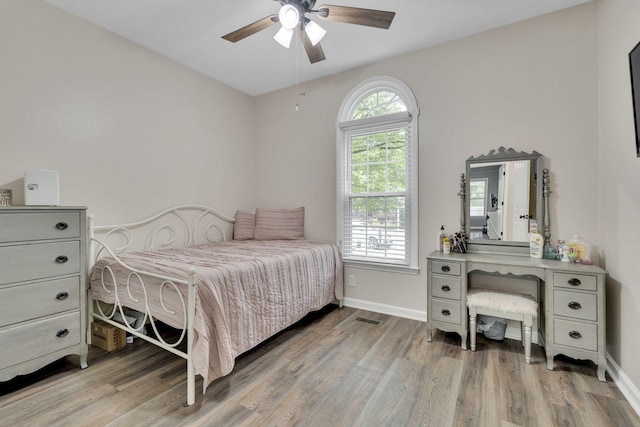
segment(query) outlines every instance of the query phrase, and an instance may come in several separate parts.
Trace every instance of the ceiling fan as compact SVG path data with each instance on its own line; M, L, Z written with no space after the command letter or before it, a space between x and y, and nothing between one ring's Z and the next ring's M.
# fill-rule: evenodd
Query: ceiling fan
M223 36L222 38L234 43L280 22L282 26L273 38L284 47L288 48L292 40L294 31L299 34L311 63L315 63L327 59L319 43L326 31L315 22L308 18L307 14L314 15L324 20L361 25L385 29L389 28L396 13L384 11L344 6L324 5L314 11L316 0L273 0L279 2L281 6L279 13L268 16Z

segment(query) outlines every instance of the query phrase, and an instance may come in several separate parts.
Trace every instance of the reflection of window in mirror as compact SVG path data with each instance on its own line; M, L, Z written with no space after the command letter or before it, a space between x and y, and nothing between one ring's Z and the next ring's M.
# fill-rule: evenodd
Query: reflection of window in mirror
M486 207L487 203L487 178L481 179L470 179L470 217L484 217L487 211Z

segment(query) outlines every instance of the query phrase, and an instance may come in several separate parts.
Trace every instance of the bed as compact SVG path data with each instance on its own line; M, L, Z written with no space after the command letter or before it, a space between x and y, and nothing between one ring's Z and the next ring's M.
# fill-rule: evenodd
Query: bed
M89 215L89 310L90 320L100 320L120 328L187 360L187 406L195 403L195 375L203 376L203 394L211 382L231 372L236 357L301 319L306 315L329 304L342 301L343 295L341 256L336 244L302 239L232 239L235 219L206 206L187 205L171 208L142 221L116 226L95 226L93 216ZM164 340L158 330L159 321L179 330L177 339L170 341ZM260 212L256 210L256 223L260 222Z

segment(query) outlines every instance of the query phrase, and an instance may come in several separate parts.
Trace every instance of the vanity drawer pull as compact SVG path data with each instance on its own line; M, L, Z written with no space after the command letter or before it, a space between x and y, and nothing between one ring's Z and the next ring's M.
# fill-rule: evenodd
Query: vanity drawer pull
M568 280L568 283L572 286L579 286L583 283L578 279L576 278L572 278Z
M59 264L63 264L67 262L69 259L68 257L64 255L61 255L55 258L55 263Z
M58 222L55 226L56 229L59 230L65 230L69 227L68 223L64 222Z
M573 301L568 303L568 307L573 310L580 310L582 309L582 305L578 302Z
M571 331L567 334L573 339L580 339L582 338L582 334L580 332L576 331Z
M57 294L55 298L59 301L62 301L68 298L69 297L69 293L67 292L61 292Z
M62 338L68 335L69 334L69 330L65 328L65 329L58 330L55 337Z
M450 272L451 268L447 265L443 265L441 268L442 271L445 272Z
M448 285L444 285L441 287L442 291L446 292L450 292L451 290L450 286Z
M446 316L450 316L451 314L450 310L446 309L444 309L441 311L442 315Z

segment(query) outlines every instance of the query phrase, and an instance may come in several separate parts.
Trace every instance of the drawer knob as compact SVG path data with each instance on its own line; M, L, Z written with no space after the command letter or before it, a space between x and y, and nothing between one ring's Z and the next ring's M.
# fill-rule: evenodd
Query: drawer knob
M57 294L55 298L59 301L62 301L68 298L69 296L68 292L61 292Z
M449 266L447 265L445 265L441 267L441 270L444 272L449 272L451 270Z
M68 335L69 334L69 330L65 328L65 329L58 330L55 337L62 338Z
M580 332L576 331L570 331L568 335L573 339L580 339L582 338L582 334Z
M441 287L442 291L447 292L449 292L451 290L450 286L446 285L444 285Z
M568 307L574 310L579 310L582 308L580 303L573 301L568 303Z
M451 314L451 313L448 309L444 309L441 311L442 315L446 316L450 316Z
M68 257L64 255L59 255L61 256L56 257L55 262L59 264L63 264L67 262L68 261Z
M59 230L66 230L68 228L68 224L65 222L58 222L55 226L56 229Z
M579 286L581 285L581 281L579 279L575 278L572 278L568 280L568 283L572 286Z

